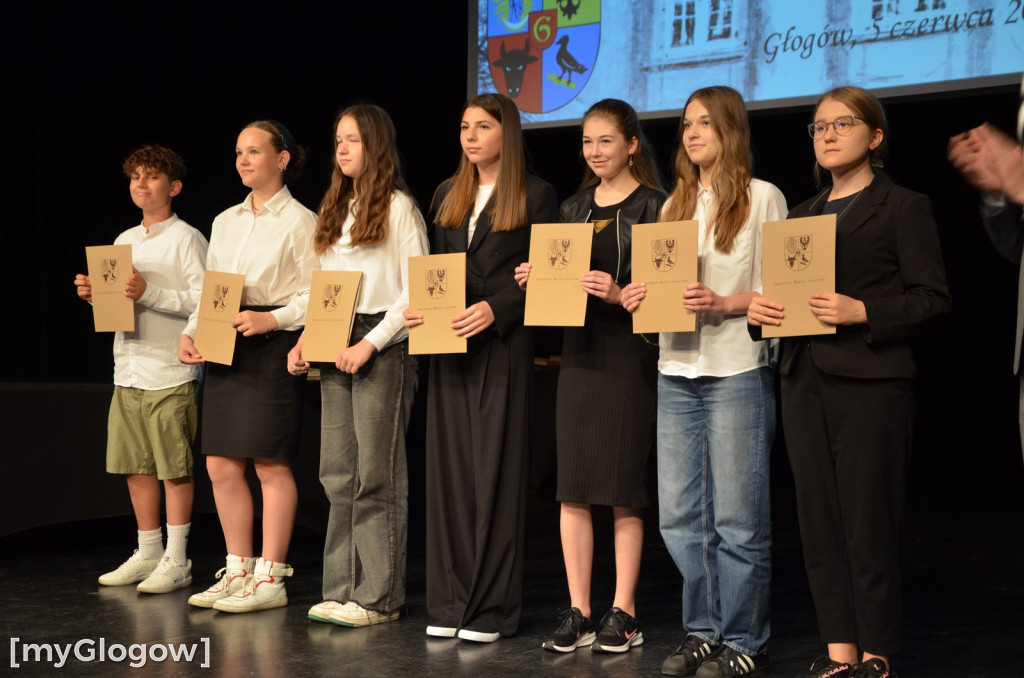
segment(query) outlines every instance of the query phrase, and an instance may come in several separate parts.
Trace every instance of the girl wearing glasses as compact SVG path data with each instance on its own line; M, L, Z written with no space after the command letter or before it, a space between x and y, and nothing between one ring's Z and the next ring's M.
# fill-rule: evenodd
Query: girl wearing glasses
M782 339L780 364L783 425L796 486L805 564L822 636L829 653L813 661L808 676L879 678L894 676L887 659L899 646L900 579L898 557L898 531L904 504L906 465L913 438L915 364L908 341L951 307L936 226L927 197L895 185L879 168L886 148L887 126L882 106L871 93L856 87L839 87L821 96L809 127L817 162L816 173L829 172L832 181L823 191L790 211L790 218L832 213L837 217L836 252L836 292L812 293L807 304L821 322L837 326L837 334ZM761 324L779 325L787 310L780 303L758 296L747 309L752 336L759 337Z
M691 94L680 122L680 146L675 163L678 180L661 214L662 221L698 219L699 282L690 284L682 301L685 308L698 314L696 332L660 334L657 429L658 479L661 534L682 576L683 641L662 665L663 674L704 677L760 675L768 671L770 548L769 460L776 420L774 381L765 344L751 342L745 330L747 306L761 288L761 232L763 222L783 219L787 202L775 186L751 177L750 134L743 99L729 87L707 87ZM623 306L632 312L646 291L640 280L623 289Z

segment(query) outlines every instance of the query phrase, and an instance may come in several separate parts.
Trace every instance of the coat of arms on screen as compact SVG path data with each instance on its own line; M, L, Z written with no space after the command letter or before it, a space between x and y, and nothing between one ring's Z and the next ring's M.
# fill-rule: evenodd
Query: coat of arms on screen
M323 293L322 304L325 311L331 312L337 309L338 305L338 298L343 286L339 284L326 284Z
M788 267L794 271L801 271L805 269L810 265L812 257L812 239L811 235L790 236L785 239L785 260Z
M496 91L504 93L513 99L522 111L536 113L552 111L568 103L579 94L589 79L596 61L600 37L601 0L489 0L487 22L487 56Z
M106 284L111 285L117 282L119 275L118 260L115 258L105 258L101 260L101 273L103 281Z
M652 264L656 271L665 272L672 270L676 262L676 239L655 239L651 243Z
M572 239L549 239L548 243L548 262L552 269L559 270L563 269L570 263L572 256Z
M445 296L447 290L446 269L429 269L425 271L426 285L426 291L431 298L439 299Z
M214 288L214 298L212 302L212 305L215 311L220 312L225 311L227 304L226 298L229 292L229 286L217 285Z

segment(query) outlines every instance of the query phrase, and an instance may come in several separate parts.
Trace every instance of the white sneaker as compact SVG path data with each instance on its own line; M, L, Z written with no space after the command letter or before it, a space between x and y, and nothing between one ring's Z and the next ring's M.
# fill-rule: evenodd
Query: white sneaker
M458 631L458 638L469 641L480 643L493 643L500 639L500 633L496 632L474 631L465 628Z
M164 556L151 574L137 586L137 591L141 593L150 593L154 594L171 592L188 586L192 583L191 568L192 560L187 560L185 565L178 565L170 556Z
M101 575L98 579L99 584L109 586L121 586L139 583L144 580L157 568L159 560L152 560L143 558L139 550L135 550L130 558L123 563L115 570Z
M287 564L270 561L259 557L251 574L247 576L243 585L238 592L218 600L213 605L214 609L225 612L240 613L269 609L285 606L287 601L284 578L293 575L293 568Z
M426 635L433 637L446 638L455 638L458 630L454 627L450 627L429 625L426 628Z
M252 557L244 558L229 554L226 561L226 567L219 569L215 576L218 581L205 591L192 595L187 602L191 605L204 608L211 608L217 600L224 598L240 590L248 574L253 568L256 559Z
M354 602L350 602L331 611L329 620L339 625L350 627L360 627L396 621L399 617L399 610L388 613L384 613L366 609Z
M331 616L332 612L347 605L337 601L331 600L325 600L311 607L307 615L309 619L320 622L329 623L333 622Z

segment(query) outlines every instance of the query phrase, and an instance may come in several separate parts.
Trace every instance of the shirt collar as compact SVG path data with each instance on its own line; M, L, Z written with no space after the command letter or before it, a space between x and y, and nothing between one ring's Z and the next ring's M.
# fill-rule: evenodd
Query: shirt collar
M280 213L284 207L292 198L291 194L287 186L283 186L281 190L277 193L260 208L260 214L266 210L276 215ZM252 205L253 195L251 192L239 206L236 213L241 214L245 212L254 213Z
M164 230L177 220L176 213L172 212L171 216L167 219L152 225L150 227L147 233L148 236L153 236ZM145 231L145 225L140 222L140 227Z

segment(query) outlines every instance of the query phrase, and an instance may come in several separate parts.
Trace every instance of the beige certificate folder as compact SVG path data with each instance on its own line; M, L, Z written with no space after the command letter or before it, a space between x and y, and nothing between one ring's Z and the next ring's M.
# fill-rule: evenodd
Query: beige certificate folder
M835 290L835 260L836 218L834 214L763 223L763 263L762 268L763 296L783 304L785 317L780 326L763 325L762 336L766 338L775 337L834 334L836 327L820 322L812 313L809 306L809 295L814 292L831 292Z
M132 273L132 254L130 245L86 246L87 267L91 285L95 332L124 331L135 331L134 301L124 295L126 281Z
M633 332L690 332L695 330L696 313L686 310L683 305L687 285L698 281L698 220L633 225L631 238L632 244L632 281L646 283L646 295L633 315Z
M410 310L423 315L423 323L409 329L409 353L414 354L466 353L466 338L457 336L451 326L452 319L466 309L465 291L466 287L466 253L454 253L408 257Z
M340 352L349 345L358 295L363 275L360 271L313 271L310 295L303 338L302 359L308 361L335 363Z
M594 227L592 223L558 224L536 224L532 226L529 258L532 268L527 288L524 324L528 326L584 326L588 294L580 286L580 278L589 271Z
M235 341L238 333L232 323L239 310L245 279L244 275L206 270L199 308L198 322L194 340L194 344L205 361L228 365L232 363Z

